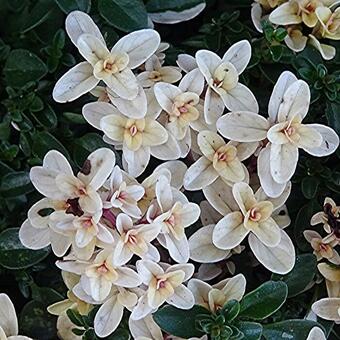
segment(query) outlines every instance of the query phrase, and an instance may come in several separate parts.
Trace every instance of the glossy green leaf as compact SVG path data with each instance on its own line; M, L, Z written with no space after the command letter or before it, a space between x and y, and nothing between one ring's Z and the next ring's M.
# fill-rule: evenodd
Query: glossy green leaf
M101 16L111 25L122 31L127 32L148 27L148 22L147 13L144 5L141 0L98 0L98 10Z
M320 181L317 177L313 176L309 176L302 179L301 188L304 195L307 199L311 199L315 197L317 193L320 182Z
M15 88L19 88L23 86L30 81L36 81L42 78L47 72L47 68L41 59L31 52L27 50L22 49L12 50L5 64L3 71L6 79L7 85Z
M55 1L62 11L66 14L67 14L75 10L79 10L87 13L90 11L91 7L91 0L55 0Z
M196 337L200 337L204 334L196 328L196 318L200 315L204 314L209 315L209 311L199 305L195 305L194 307L189 310L182 310L170 305L167 305L156 312L153 316L155 321L164 331L168 333L176 336L185 338Z
M236 324L237 328L244 334L245 339L250 340L257 340L261 338L263 328L261 324L255 322L251 322L243 321L245 322L240 322Z
M32 185L29 177L29 173L21 171L19 172L13 172L9 173L2 177L0 184L0 196L7 198L14 197L26 194L33 191L34 189Z
M177 11L182 11L186 9L189 9L198 5L206 1L202 0L154 0L150 0L149 2L148 0L146 7L148 12L152 13L155 12L164 12L168 10Z
M49 129L53 129L57 126L58 120L56 114L52 108L49 104L46 104L44 108L40 111L38 112L32 113L32 115L36 120L38 123L45 127Z
M264 325L263 335L266 340L274 340L283 339L302 340L306 339L311 329L316 326L322 328L321 325L315 322L307 320L288 320L284 321L266 325Z
M240 311L239 316L243 318L249 318L257 320L263 319L269 316L279 309L283 305L286 300L288 293L288 289L287 285L283 282L268 281L263 284L253 291L245 295L240 303L241 307Z
M49 248L46 248L38 250L31 250L24 247L21 243L19 237L19 228L10 228L3 231L0 235L0 264L6 268L11 269L24 269L32 266L38 263L44 259L50 252Z
M296 261L294 267L291 272L285 275L281 275L275 274L272 275L272 280L285 282L288 287L288 297L292 297L297 295L303 291L312 281L316 273L317 267L317 262L316 257L312 254L301 254L297 256Z

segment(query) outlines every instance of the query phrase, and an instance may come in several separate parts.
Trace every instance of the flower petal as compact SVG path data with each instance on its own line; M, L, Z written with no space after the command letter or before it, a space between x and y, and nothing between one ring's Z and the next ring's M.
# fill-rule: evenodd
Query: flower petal
M100 130L101 130L100 122L102 118L113 114L120 115L120 112L112 105L108 103L104 102L93 102L86 104L83 106L82 113L86 121L94 127Z
M200 70L196 68L186 74L181 81L179 85L179 88L184 92L193 92L199 95L203 92L204 84L205 82L204 77L200 71Z
M218 55L211 51L207 50L199 50L196 54L195 56L198 67L208 83L210 82L216 69L222 62L221 58Z
M93 67L99 60L104 60L109 56L109 52L105 44L99 39L93 35L85 33L80 36L77 41L77 46L80 53Z
M61 103L69 102L74 100L96 87L99 82L100 81L93 76L93 68L90 63L86 62L81 62L72 68L61 77L57 82L53 90L53 98L56 102Z
M324 298L318 301L317 301L312 305L312 309L315 314L324 319L334 321L339 321L340 319L339 310L340 302L340 298Z
M179 54L176 62L179 67L185 72L188 73L193 70L197 68L198 68L198 66L196 62L196 60L193 56L186 54Z
M220 96L214 91L213 92L209 86L206 91L206 93L204 103L204 117L207 124L215 124L218 119L219 118L220 118L224 111L224 103Z
M185 236L178 240L173 236L170 234L164 234L164 235L166 242L166 248L167 248L172 259L178 263L184 263L188 262L189 258L189 246L187 238Z
M150 158L150 148L148 147L142 147L140 148L136 151L131 151L123 146L123 155L125 160L126 160L128 168L126 169L129 174L134 177L137 177L143 173L147 166L149 162Z
M325 334L323 332L319 327L313 327L309 333L307 339L305 340L326 340ZM340 301L339 302L340 304Z
M234 198L243 214L246 215L249 210L257 203L253 191L250 186L246 183L242 182L240 182L233 185L232 191Z
M19 237L22 244L26 247L30 249L35 249L33 250L41 249L49 245L50 243L50 232L49 228L39 229L32 227L32 226L28 220L26 220L22 225L19 231Z
M280 241L281 237L281 230L276 223L272 218L268 218L268 219L259 223L257 227L252 228L252 230L251 230L258 238L263 244L269 247L274 247L278 245Z
M198 146L205 157L212 161L215 153L218 149L226 144L222 137L221 137L216 133L211 131L205 130L207 131L203 131L199 132L197 139Z
M336 50L334 46L323 44L321 44L317 38L311 34L309 36L309 43L313 46L319 51L322 56L322 58L326 60L330 60L334 58L336 54Z
M299 5L294 6L291 2L287 2L289 3L284 3L277 8L272 12L271 13L269 17L270 22L277 25L281 25L298 24L302 22L301 16L297 15L297 8L295 8Z
M239 75L240 74L244 71L250 60L251 56L251 47L250 43L246 40L242 40L232 45L227 51L224 55L222 59L223 62L229 62L233 64L237 71Z
M166 302L178 308L185 310L189 309L193 307L195 302L194 297L191 291L186 287L182 284L175 288L174 293L173 295L166 299Z
M168 83L162 82L160 82L154 85L154 92L157 100L162 109L166 111L167 113L172 114L173 109L174 99L181 94L182 94L182 92L178 87Z

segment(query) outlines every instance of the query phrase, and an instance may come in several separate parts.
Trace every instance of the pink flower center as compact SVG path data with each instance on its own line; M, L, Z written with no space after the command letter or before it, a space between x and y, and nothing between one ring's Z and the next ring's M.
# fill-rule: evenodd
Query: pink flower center
M105 274L110 270L106 267L105 263L103 264L97 268L97 272L101 274Z
M135 136L137 134L138 130L136 126L134 125L132 125L129 130L131 135L131 136Z
M166 284L166 279L158 279L157 282L157 290L160 289L165 288Z
M253 208L250 210L250 214L249 216L252 221L259 221L261 217L261 213L259 212L257 208Z
M92 220L90 219L86 219L88 220L84 220L82 224L83 228L88 229L92 226Z
M227 155L224 153L218 153L218 160L221 161L226 161L227 159Z
M175 224L175 217L172 215L168 218L167 223L168 223L173 227Z
M183 106L179 108L179 111L182 113L187 113L188 111L188 109L184 106Z

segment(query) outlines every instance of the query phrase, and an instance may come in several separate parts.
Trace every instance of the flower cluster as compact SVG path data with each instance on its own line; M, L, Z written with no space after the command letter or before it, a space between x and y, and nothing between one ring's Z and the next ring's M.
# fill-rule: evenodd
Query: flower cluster
M251 15L254 25L259 32L262 32L261 20L268 19L272 24L286 28L287 34L284 40L287 46L293 51L298 52L302 51L305 47L307 43L315 47L320 53L324 59L328 60L334 58L336 51L335 47L324 43L324 40L340 40L340 10L336 6L338 2L335 0L257 0L253 3Z
M241 300L245 292L246 279L241 273L211 286L205 282L224 274L217 263L226 264L231 274L238 270L230 257L243 251L246 238L253 254L255 265L261 264L273 273L286 274L293 268L295 261L294 245L285 230L290 221L285 204L291 190L291 180L298 162L299 148L317 157L333 154L339 144L339 138L333 130L323 125L302 123L309 110L310 94L308 85L289 72L284 72L277 81L268 105L268 114L259 114L259 107L253 93L239 81L251 58L251 44L245 40L232 45L222 58L209 50L199 50L195 56L180 55L176 66L164 66L165 51L169 45L160 42L159 33L150 29L133 32L122 38L109 50L99 29L87 14L77 11L69 14L66 20L66 32L85 60L68 71L55 85L53 96L57 102L69 102L90 91L98 100L84 105L82 112L86 121L101 132L109 148L100 148L90 154L76 175L67 159L60 152L52 150L45 155L42 166L32 167L30 174L31 182L44 197L32 206L20 230L20 241L29 249L40 249L50 245L55 255L61 258L57 262L68 290L67 299L48 307L51 313L59 316L60 322L65 322L65 311L71 308L84 315L98 305L94 321L95 332L100 337L107 337L119 326L125 310L129 311L129 328L135 339L163 339L162 332L151 316L164 304L187 310L198 304L214 313L231 300ZM324 257L333 261L339 261L337 253L330 248L338 236L331 222L325 222L333 236L325 241L316 233L307 233L319 258ZM206 199L198 204L189 201L184 192L201 190ZM151 156L164 162L154 169L147 169ZM323 214L335 213L333 205ZM315 221L325 221L325 215L320 215ZM186 158L187 165L179 158Z

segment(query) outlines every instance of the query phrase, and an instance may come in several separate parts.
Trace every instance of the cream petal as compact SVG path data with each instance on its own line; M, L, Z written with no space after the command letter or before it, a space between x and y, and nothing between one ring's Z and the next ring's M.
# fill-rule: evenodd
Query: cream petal
M195 304L203 305L204 306L206 305L206 301L208 301L208 297L209 291L213 288L209 284L205 282L195 278L191 279L188 283L188 288L192 293L194 297L195 301Z
M229 255L229 251L219 249L213 244L212 240L212 236L214 228L214 225L209 225L201 228L192 235L189 240L190 258L195 261L201 263L209 263L218 262L224 259Z
M255 27L258 32L263 33L262 24L261 26L262 14L262 7L259 3L255 2L252 5L251 11L251 15L252 21Z
M317 301L312 305L312 309L315 314L324 319L334 321L340 321L339 309L340 303L340 298L324 298L318 301Z
M313 46L319 51L322 56L322 58L326 60L330 60L334 58L336 54L336 49L332 46L320 43L317 38L310 34L309 37L309 43Z
M191 165L188 169L184 177L183 185L186 190L199 190L207 186L212 183L218 178L218 174L214 168L211 161L204 157L200 157L193 165Z
M216 69L222 62L221 58L218 55L211 51L207 50L199 50L196 54L195 56L198 67L208 83L210 82Z
M181 210L177 215L181 221L181 223L183 227L187 227L195 223L198 219L200 215L200 209L198 205L194 203L189 202L189 203L183 205L183 206Z
M181 81L179 85L179 88L184 92L192 92L197 94L200 95L203 91L205 81L203 76L199 69L195 68L186 74Z
M215 288L215 287L221 289L227 298L228 301L234 299L238 301L241 301L245 293L246 287L246 280L244 276L245 275L239 274L235 276L226 280L223 281L227 283L223 287L219 287L216 285L212 286Z
M321 146L317 147L309 148L304 148L304 150L314 156L320 157L321 156L327 156L335 152L339 145L339 138L335 131L329 127L319 124L309 124L308 126L312 128L318 132L322 137L322 142Z
M49 216L51 215L42 216L38 213L44 209L54 208L53 207L53 201L47 198L44 198L37 202L29 209L28 214L28 219L32 226L33 227L39 229L43 229L48 228Z
M158 122L150 119L146 119L145 122L145 127L143 133L143 145L146 146L155 146L163 144L167 142L168 136L166 129Z
M74 302L68 299L67 299L60 301L48 306L47 310L50 314L58 316L67 311L68 309L73 307L74 306Z
M263 244L254 234L250 234L248 239L250 247L258 261L268 269L274 273L280 274L284 275L291 271L294 266L295 262L295 249L293 244L288 235L281 229L281 240L279 244L275 247L268 247Z
M71 237L65 236L61 234L57 233L50 229L50 240L53 253L57 256L60 257L64 256L71 245L72 241Z
M119 142L123 142L124 138L124 133L125 127L127 120L124 116L116 114L112 114L104 117L100 120L100 126L101 130L105 133L106 136L115 141Z
M203 131L199 132L197 139L198 146L205 157L212 161L215 153L219 148L225 145L225 142L222 137L220 137L217 133L210 131L205 130L207 131Z
M22 244L26 247L30 249L35 249L33 250L41 249L49 245L50 243L50 230L49 228L39 229L35 228L30 224L29 220L25 220L21 227L19 231L19 237Z
M311 126L309 126L313 124L301 124L297 129L297 133L298 133L300 137L296 144L300 148L306 148L311 149L320 147L323 139L320 133L315 129Z
M254 95L249 88L239 82L235 87L227 91L224 91L221 96L225 106L231 111L250 111L255 113L259 113L259 107L256 99Z
M282 184L288 182L294 174L297 164L299 155L297 147L292 144L288 143L286 144L271 144L270 151L270 170L274 180L278 183Z
M224 103L220 96L214 91L213 92L209 86L206 92L204 103L204 117L207 124L215 124L219 117L223 114L224 108Z
M259 201L269 201L273 204L274 210L274 211L282 207L288 198L291 192L292 185L290 181L285 186L284 190L278 197L274 198L270 197L269 195L265 193L264 189L261 187L256 191L255 196L256 200Z
M173 204L173 197L172 192L169 181L166 177L161 175L157 181L155 191L158 204L163 212L165 212L171 209Z
M160 328L153 319L152 315L149 315L144 318L140 320L134 320L131 318L129 318L129 329L134 339L139 339L139 337L144 337L149 339L158 340L163 340L163 336L162 332Z
M308 85L305 81L297 80L288 87L283 96L283 100L279 107L278 118L278 122L284 122L289 121L298 115L299 115L301 120L305 117L308 111L310 102L310 90Z
M250 43L246 40L242 40L232 45L227 51L224 55L222 59L223 62L229 62L233 64L237 71L239 75L240 74L244 71L250 60L251 56L251 47Z
M187 171L187 167L184 162L177 160L173 160L175 161L171 161L165 162L155 168L154 172L157 172L158 170L167 169L170 171L171 175L171 180L170 182L172 187L179 189L182 187L183 183L183 179L186 171Z
M65 25L66 31L74 45L78 46L77 45L78 38L85 33L90 34L96 37L104 43L106 43L99 29L92 19L89 15L81 11L72 11L66 18Z
M181 73L176 67L170 66L162 66L160 70L161 76L163 81L167 83L175 83L181 79L182 78L182 74Z
M129 58L129 62L128 67L133 69L139 66L143 63L155 53L160 44L160 37L158 33L154 30L150 29L143 29L131 33L125 36L118 41L113 47L111 52L124 52L128 54Z
M139 275L142 281L145 285L149 284L153 276L155 276L164 274L163 270L158 264L153 262L149 260L140 260L136 262L136 267Z
M198 66L196 62L196 60L193 56L186 54L179 54L176 61L177 65L185 72L188 73L193 70L197 68L198 68Z
M186 237L184 237L179 240L178 240L170 234L164 234L164 235L166 242L166 248L167 248L172 259L178 263L184 263L188 262L189 258L189 246L188 241Z
M82 113L86 121L90 124L97 129L101 130L100 122L102 118L111 115L120 115L120 112L112 105L108 103L104 102L93 102L84 105L82 111Z
M176 86L164 82L160 82L154 85L154 92L157 100L162 109L166 111L167 113L172 114L173 109L174 99L178 96L182 94L182 91Z
M268 106L268 114L271 121L273 123L277 122L278 117L279 108L283 100L284 95L287 90L293 83L297 81L296 77L292 72L288 71L284 71L279 77L275 85L272 93L270 99Z
M181 157L181 150L177 141L173 135L169 132L167 132L168 138L168 140L164 143L160 145L156 146L152 146L150 149L152 156L153 156L161 160L175 160Z
M116 270L118 274L118 278L115 282L116 285L128 288L132 288L137 287L141 284L141 279L137 273L135 271L130 268L126 267L117 267Z
M284 3L277 8L270 14L269 19L273 24L280 25L298 24L302 22L301 16L297 15L296 8L297 7L293 6L289 1L288 3Z
M255 196L252 189L251 188L248 184L243 182L238 182L240 183L235 183L232 189L232 192L235 200L243 214L246 215L249 209L250 210L256 203L256 201Z
M276 223L272 218L268 218L268 219L264 221L259 223L257 227L256 227L251 230L258 238L263 244L269 247L276 247L279 243L281 239L281 230Z
M53 171L58 173L73 174L72 168L71 167L68 161L65 156L61 153L55 150L50 150L44 157L43 162L43 166L45 169Z
M148 301L147 294L145 294L141 296L138 302L136 307L133 310L131 314L131 319L134 320L140 320L144 318L153 312L153 308L148 304Z
M110 335L119 325L123 315L124 308L117 300L117 294L106 301L99 309L95 316L94 323L94 327L96 335L100 337L105 337Z
M4 293L0 294L0 329L2 329L7 336L16 335L18 334L18 323L15 309L13 304L9 297L5 294Z
M300 52L304 50L306 46L308 39L306 36L302 35L295 36L291 36L288 34L284 39L284 41L289 48L295 52Z
M250 232L243 226L243 217L241 212L233 212L228 214L219 221L216 225L213 232L213 241L214 245L221 249L225 249L226 250L231 249L239 245L248 234Z
M144 89L139 85L138 93L135 99L129 100L121 98L117 96L114 96L109 93L109 97L112 104L116 106L119 111L126 116L130 118L139 119L144 118L147 112L147 98Z
M185 310L190 309L194 306L195 300L194 302L194 297L191 291L186 287L182 284L181 285L175 288L174 293L173 295L166 299L166 302L176 307Z
M271 174L270 167L270 149L271 147L269 143L266 148L262 149L258 157L258 175L260 180L261 186L266 194L270 197L274 197L275 198L280 196L283 192L286 186L286 183L277 183L273 178Z
M76 99L95 88L100 81L93 76L93 68L90 63L86 62L81 62L72 68L59 79L54 87L52 95L54 100L59 103L63 103L72 101Z
M251 112L247 111L242 111L238 112L230 112L218 119L217 124L217 128L220 133L225 137L234 141L243 142L254 142L263 140L266 138L269 127L269 122L263 117L256 113Z

